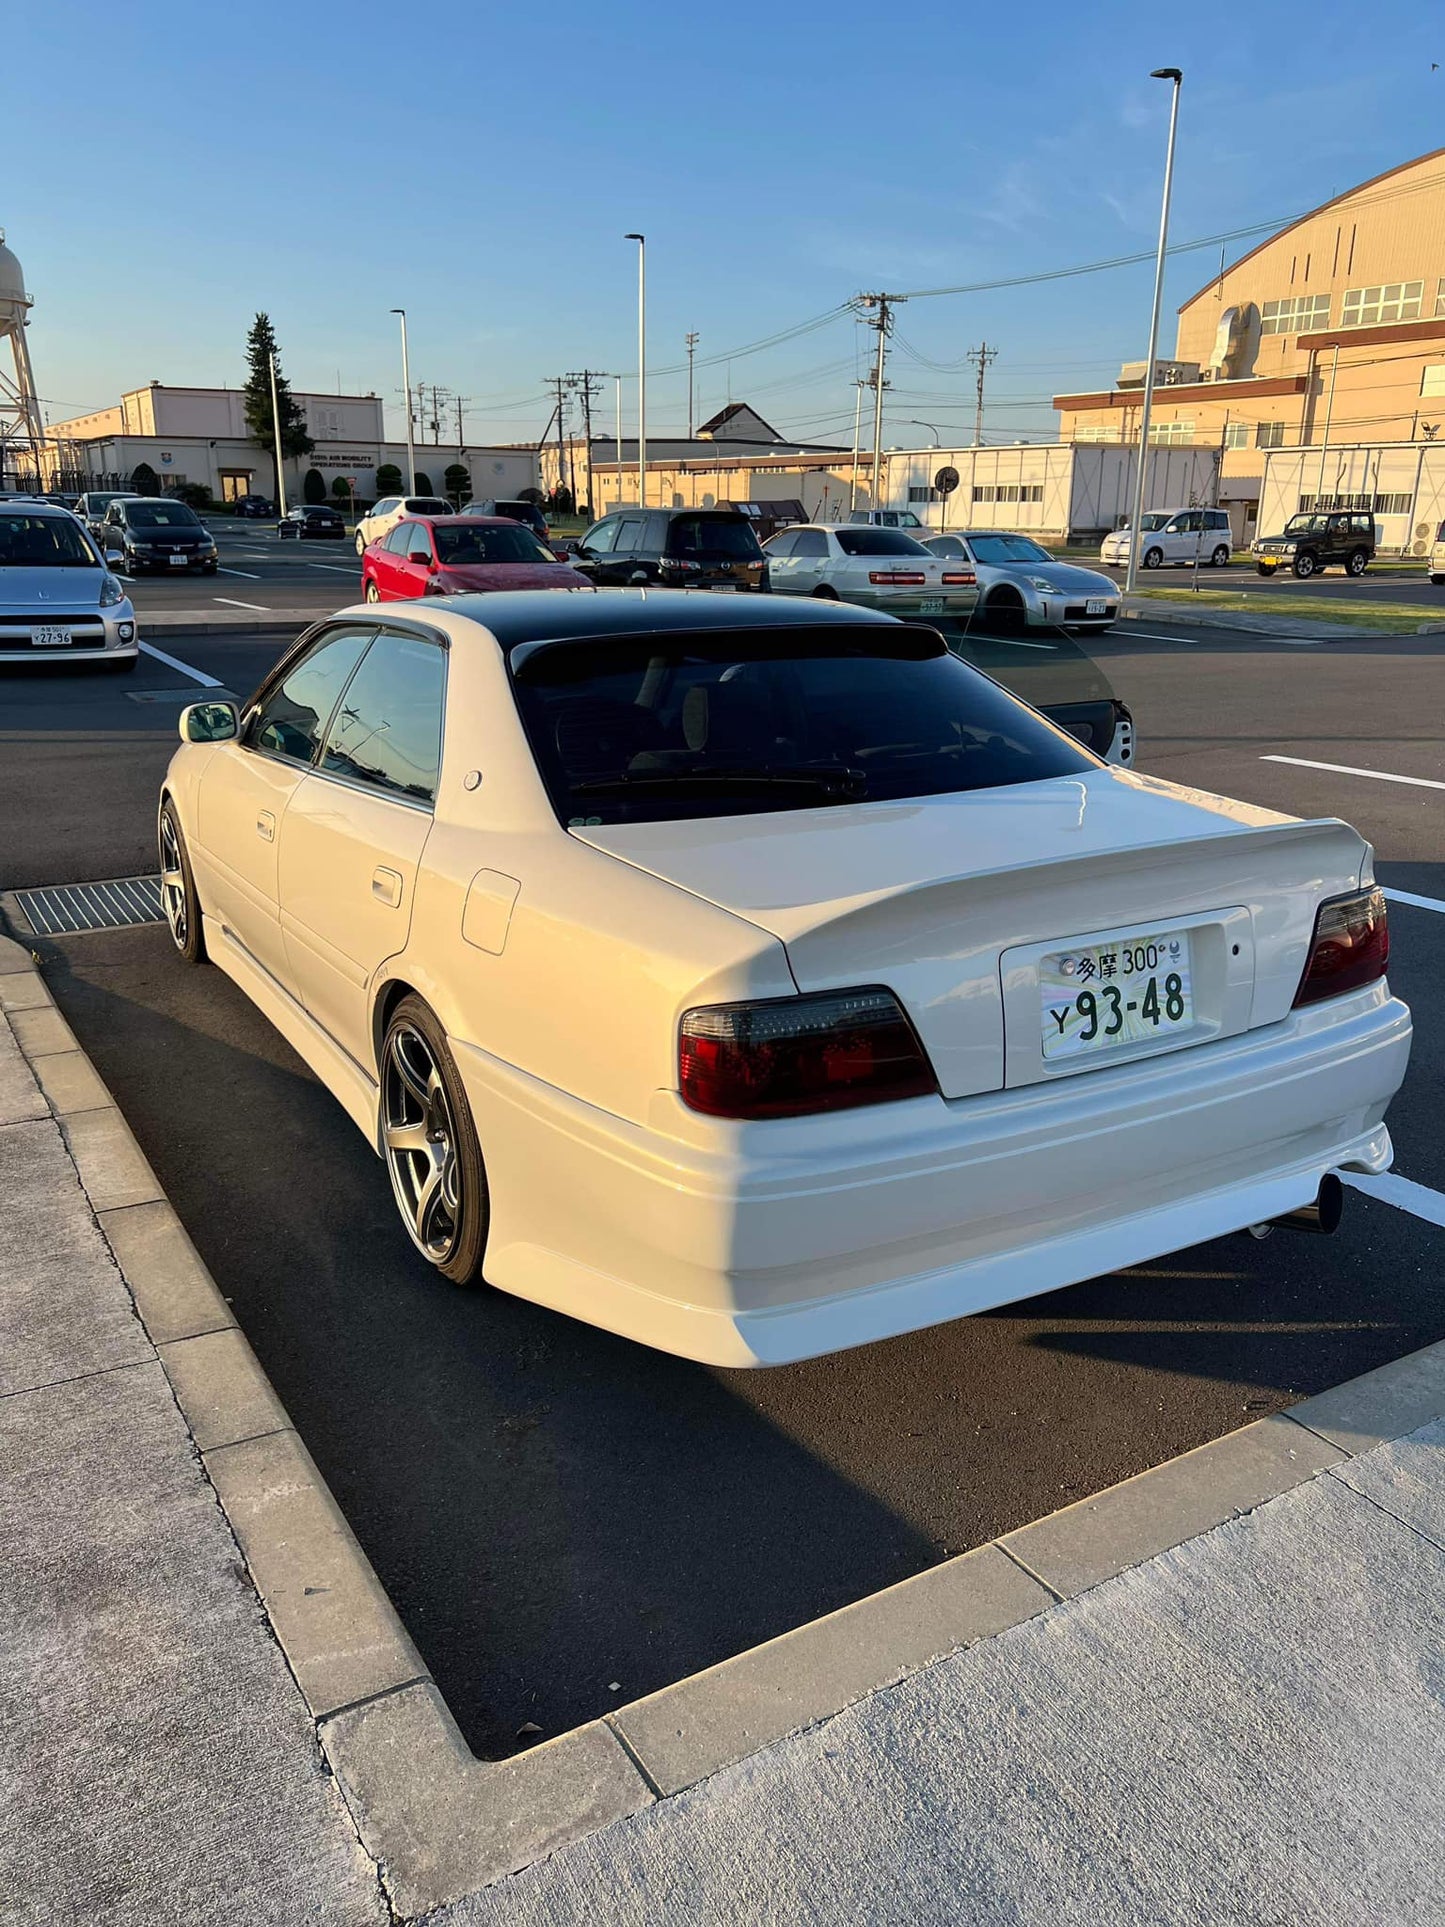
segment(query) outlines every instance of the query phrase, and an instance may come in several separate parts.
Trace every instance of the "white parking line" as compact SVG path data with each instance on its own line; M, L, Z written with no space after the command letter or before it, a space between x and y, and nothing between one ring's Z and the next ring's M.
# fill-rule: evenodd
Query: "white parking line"
M269 612L269 605L258 605L234 599L216 596L211 599L214 601L256 612Z
M1383 894L1387 900L1440 913L1445 913L1445 901L1430 898L1399 890L1384 887Z
M1345 1183L1369 1196L1377 1198L1437 1226L1445 1227L1445 1195L1390 1172L1378 1175L1343 1172L1339 1174Z
M141 651L202 686L215 687L223 687L219 679L212 677L177 659L161 651L143 639L138 645Z
M1421 778L1282 755L1263 755L1260 760L1309 768L1335 773L1341 773L1406 785L1445 790L1445 781Z
M218 566L218 572L250 580L259 580L262 578L257 574Z
M351 576L355 576L359 573L356 569L346 568L339 565L326 565L308 562L304 566L329 572L345 573Z

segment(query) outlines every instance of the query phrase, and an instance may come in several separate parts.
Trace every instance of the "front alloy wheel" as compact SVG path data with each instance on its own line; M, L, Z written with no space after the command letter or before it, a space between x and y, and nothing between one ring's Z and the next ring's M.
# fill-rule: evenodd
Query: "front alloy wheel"
M485 1173L469 1107L439 1023L421 999L410 995L402 1000L388 1027L381 1052L381 1138L394 1197L411 1240L426 1259L454 1282L467 1283L478 1273L490 1214Z
M1316 569L1316 562L1313 554L1308 551L1302 551L1296 555L1293 565L1293 572L1297 578L1304 579L1312 577Z

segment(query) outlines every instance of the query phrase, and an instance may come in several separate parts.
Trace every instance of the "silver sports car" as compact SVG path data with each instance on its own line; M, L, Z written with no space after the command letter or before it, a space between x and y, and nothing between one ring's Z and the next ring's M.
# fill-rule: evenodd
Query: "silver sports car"
M973 563L979 588L978 619L1005 630L1031 626L1095 631L1109 628L1118 617L1119 589L1115 581L1105 574L1058 561L1029 537L1013 531L969 529L922 538L924 546L942 559Z

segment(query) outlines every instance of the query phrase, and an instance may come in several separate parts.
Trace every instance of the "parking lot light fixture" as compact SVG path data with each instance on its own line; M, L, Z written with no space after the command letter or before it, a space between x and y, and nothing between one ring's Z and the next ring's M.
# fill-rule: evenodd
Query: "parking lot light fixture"
M406 436L408 455L408 486L410 494L415 496L417 491L413 419L412 414L412 393L410 384L406 309L398 307L390 311L400 317L401 352L406 414Z
M638 490L640 507L646 507L646 290L645 235L633 232L623 237L638 243L638 372L639 388L638 417Z
M1135 588L1141 545L1142 518L1144 511L1150 423L1155 379L1155 365L1160 317L1182 72L1177 67L1151 70L1151 77L1171 81L1172 92L1155 278L1140 421L1140 436L1135 482L1134 507L1124 590L1127 595Z
M933 447L940 446L939 430L931 423L914 418L910 418L909 425L923 426L929 430L933 437Z

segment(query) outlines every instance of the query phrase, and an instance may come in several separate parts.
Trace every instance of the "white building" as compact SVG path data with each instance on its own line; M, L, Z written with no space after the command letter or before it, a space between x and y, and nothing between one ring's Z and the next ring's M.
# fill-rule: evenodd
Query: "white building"
M933 528L985 527L1024 531L1049 541L1090 541L1126 523L1132 513L1137 454L1133 447L1060 443L889 452L881 497L886 506L909 507ZM1219 452L1206 447L1153 447L1147 469L1145 510L1169 510L1218 503ZM943 469L957 471L958 485L947 496L935 486Z
M45 454L47 487L128 487L139 464L149 464L165 489L181 483L202 484L221 502L249 493L272 493L271 451L252 440L246 428L243 390L222 388L179 388L155 382L124 394L116 405L48 427ZM300 500L305 471L315 468L330 486L340 476L362 501L376 498L376 468L390 462L406 476L406 444L385 441L381 399L376 396L293 392L315 446L311 454L285 462L287 500ZM417 443L418 485L426 492L441 493L448 466L466 467L473 496L511 498L538 482L535 448Z

